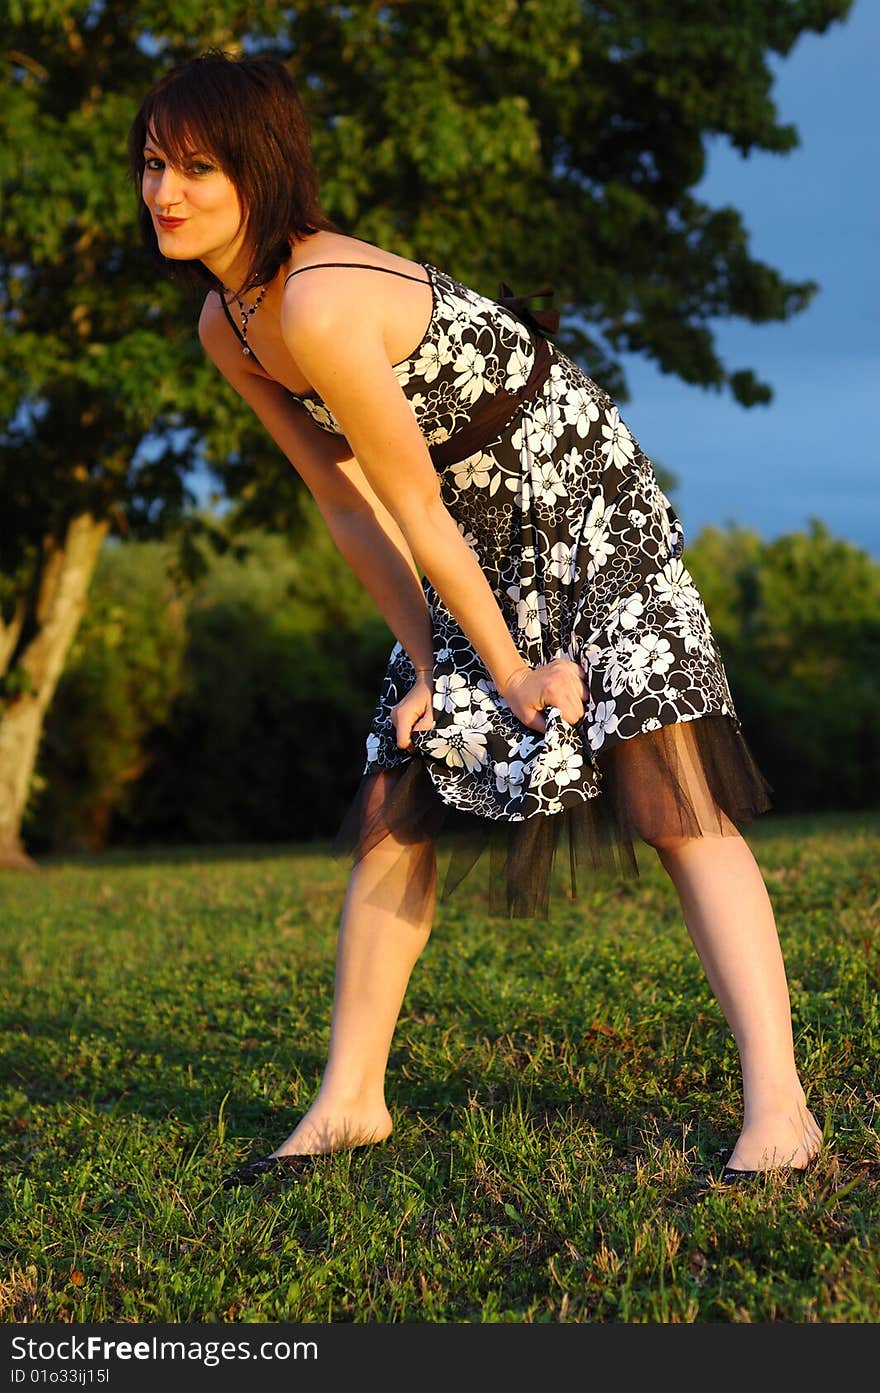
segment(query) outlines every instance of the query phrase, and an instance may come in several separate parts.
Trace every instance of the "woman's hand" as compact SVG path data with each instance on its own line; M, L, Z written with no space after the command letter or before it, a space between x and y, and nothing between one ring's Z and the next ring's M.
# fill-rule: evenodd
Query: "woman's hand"
M424 730L432 728L434 724L432 700L433 696L432 683L419 674L415 683L406 694L391 710L391 719L395 731L397 747L406 750L412 748L411 733L413 729Z
M524 665L510 676L499 690L514 714L528 728L541 732L547 727L541 712L546 707L556 707L565 721L572 725L576 724L584 715L588 691L583 671L577 663L565 657L557 657L547 664L532 668Z

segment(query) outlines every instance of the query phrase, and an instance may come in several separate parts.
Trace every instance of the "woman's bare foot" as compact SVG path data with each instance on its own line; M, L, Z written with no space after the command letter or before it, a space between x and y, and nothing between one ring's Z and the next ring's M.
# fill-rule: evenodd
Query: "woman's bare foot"
M791 1104L750 1110L746 1122L727 1163L727 1168L734 1170L804 1169L817 1154L821 1146L822 1132L815 1118L803 1102L795 1100Z
M381 1142L390 1135L393 1125L391 1116L384 1104L370 1108L357 1104L346 1108L334 1107L317 1099L291 1134L272 1152L271 1156L298 1155L321 1155L362 1145Z

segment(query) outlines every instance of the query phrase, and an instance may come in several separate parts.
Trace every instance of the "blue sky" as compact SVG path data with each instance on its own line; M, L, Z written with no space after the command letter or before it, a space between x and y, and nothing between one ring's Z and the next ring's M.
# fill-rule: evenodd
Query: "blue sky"
M620 413L646 453L679 478L673 498L688 540L705 524L748 526L766 538L807 528L809 516L821 517L833 533L880 557L880 325L877 151L877 57L880 52L880 7L875 0L857 0L846 20L820 34L804 33L784 60L771 55L778 120L796 126L801 144L785 156L755 151L745 159L722 139L708 145L707 171L694 194L713 207L730 204L739 209L750 236L750 255L775 267L789 280L814 280L820 285L809 308L785 322L755 325L736 319L713 324L720 356L728 369L751 368L775 390L771 404L743 409L728 394L687 385L635 354L622 357L631 396Z

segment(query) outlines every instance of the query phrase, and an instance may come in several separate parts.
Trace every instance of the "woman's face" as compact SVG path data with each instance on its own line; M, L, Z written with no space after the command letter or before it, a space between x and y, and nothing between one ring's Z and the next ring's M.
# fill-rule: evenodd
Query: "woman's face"
M148 133L144 149L145 164L142 179L142 196L152 216L160 253L166 258L178 260L202 260L213 270L227 268L243 246L242 210L236 188L211 156L191 151L182 167L172 164L159 145L153 130Z

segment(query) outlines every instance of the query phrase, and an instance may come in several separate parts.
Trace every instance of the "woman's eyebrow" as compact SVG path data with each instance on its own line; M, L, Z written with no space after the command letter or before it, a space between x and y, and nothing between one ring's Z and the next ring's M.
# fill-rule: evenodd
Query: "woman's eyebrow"
M214 158L209 153L197 150L192 150L184 153L181 162L194 159L211 160ZM164 157L161 151L148 143L144 145L143 155L151 154Z

